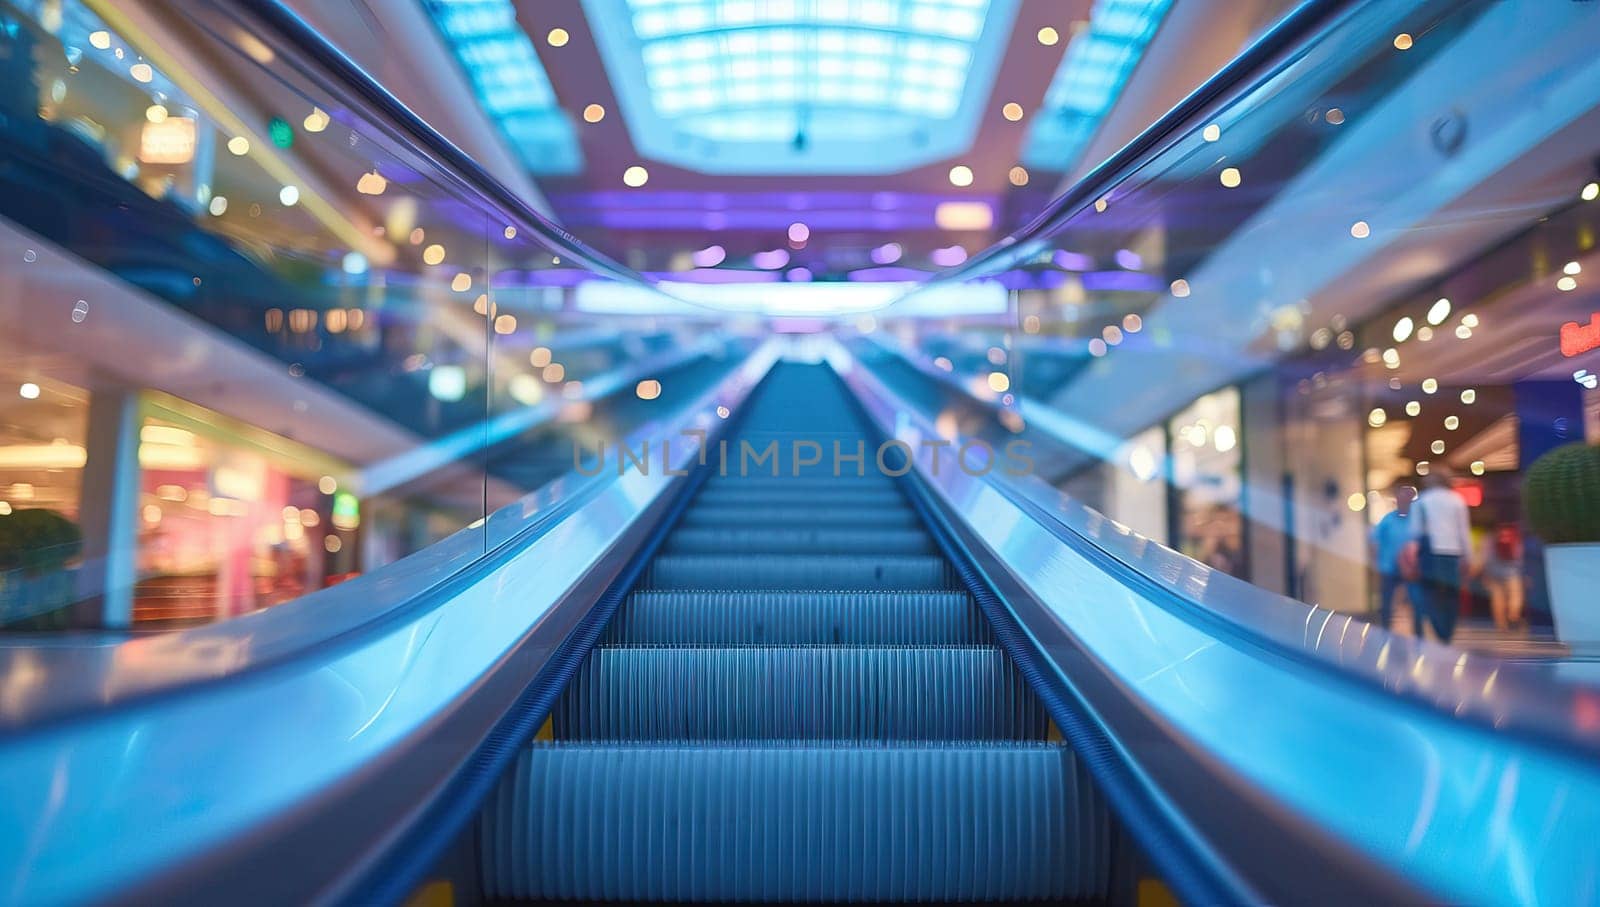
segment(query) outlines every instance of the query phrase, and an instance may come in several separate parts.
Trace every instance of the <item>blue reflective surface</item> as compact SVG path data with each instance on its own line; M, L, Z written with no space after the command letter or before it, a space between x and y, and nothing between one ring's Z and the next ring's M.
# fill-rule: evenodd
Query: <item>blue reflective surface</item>
M430 591L462 575L464 565L482 557L472 532L459 533L379 573L247 618L152 638L40 648L27 644L0 648L0 673L8 679L5 721L16 728L3 750L13 788L4 799L14 836L4 848L9 895L18 900L74 901L103 898L161 868L234 840L358 773L376 771L384 756L463 703L493 665L542 622L582 577L621 555L612 548L677 480L668 475L613 471L611 467L580 489L558 482L547 499L533 496L492 516L488 528L519 540L516 552L443 596ZM752 357L736 374L669 419L639 427L638 442L671 436L676 468L697 458L696 442L739 402L772 363L771 351ZM81 872L84 851L98 855L95 873ZM169 695L206 681L202 695ZM203 765L205 770L173 775L174 765Z
M1588 844L1600 816L1584 805L1600 785L1593 763L1596 732L1581 719L1596 703L1594 690L1551 683L1537 670L1400 639L1361 621L1267 596L1145 539L1030 478L976 477L947 463L938 471L925 438L963 444L970 436L935 424L930 412L897 397L872 373L842 357L847 377L882 428L918 451L918 471L1075 640L1090 648L1103 666L1191 740L1277 799L1449 900L1534 903L1587 899L1597 860ZM1371 681L1365 689L1266 653L1246 637L1259 633ZM1154 595L1123 584L1063 540L1077 538L1135 567L1159 591ZM1187 613L1172 602L1194 602L1248 629L1240 638L1221 633L1200 613ZM1509 714L1526 730L1575 746L1564 754L1526 736L1498 733ZM1391 690L1431 703L1423 710L1398 707L1385 695ZM1073 660L1066 650L1049 653L1060 665Z
M918 467L945 513L1014 584L1055 681L1084 692L1103 680L1171 740L1114 740L1135 774L1157 761L1211 771L1276 819L1237 832L1303 831L1358 867L1451 902L1563 903L1593 901L1600 717L1590 612L1600 429L1595 301L1600 16L1590 3L1311 2L1146 136L1012 237L886 308L905 288L811 279L893 266L907 250L878 236L799 265L808 237L888 224L899 190L759 196L787 243L761 253L760 284L724 283L727 248L696 242L676 282L657 287L544 220L268 0L202 4L0 1L0 542L0 759L8 787L0 868L11 900L74 901L161 891L248 837L286 829L343 839L327 858L357 864L372 838L416 831L413 812L454 780L655 525L680 475L574 471L593 445L715 432L779 355L833 362L886 436L1033 445L1027 478ZM584 0L627 127L641 157L713 174L872 176L965 155L988 109L1005 49L1026 6L1009 0ZM535 173L572 175L584 159L537 50L565 42L507 2L426 3L477 99ZM1068 44L1027 139L1026 163L1065 169L1104 123L1175 2L1100 0ZM944 585L923 538L862 526L824 535L778 526L759 551L738 529L686 524L674 545L711 547L652 575L661 586L807 585L789 547L907 546L870 581ZM661 210L723 218L720 192L687 192L627 211L626 230L657 230ZM295 895L337 897L346 864L286 875ZM718 733L793 717L718 709L703 717ZM394 801L373 816L327 817L355 789ZM631 235L619 241L630 263L666 255ZM1201 840L1232 817L1177 815ZM958 262L978 245L965 236L928 257ZM1432 573L1399 575L1427 537ZM846 212L797 213L823 197Z

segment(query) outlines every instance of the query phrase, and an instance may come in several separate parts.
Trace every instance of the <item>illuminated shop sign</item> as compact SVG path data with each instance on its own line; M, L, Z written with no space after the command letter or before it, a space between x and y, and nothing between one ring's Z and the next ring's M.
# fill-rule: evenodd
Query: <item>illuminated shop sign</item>
M1567 322L1561 326L1559 338L1561 353L1567 357L1572 357L1600 348L1600 313L1590 315L1589 323Z
M150 164L181 165L190 162L194 156L196 145L196 122L193 118L169 116L159 122L145 122L141 134L139 158L142 162Z

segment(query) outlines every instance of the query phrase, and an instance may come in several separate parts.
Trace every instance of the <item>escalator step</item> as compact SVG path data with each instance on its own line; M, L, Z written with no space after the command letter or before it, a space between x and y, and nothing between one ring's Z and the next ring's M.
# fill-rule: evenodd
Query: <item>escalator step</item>
M841 475L832 474L791 476L786 474L775 477L765 474L713 476L707 480L703 490L715 488L743 488L753 490L791 489L832 489L881 491L898 489L895 480L875 472L864 472L859 475L851 470L850 464L845 464Z
M992 641L988 624L965 592L635 592L616 613L606 631L605 644L737 645L750 644L942 645L983 644Z
M1106 809L1071 752L1050 745L873 747L771 746L696 747L556 744L527 748L490 799L481 818L482 877L487 898L680 902L691 901L927 902L1101 899L1108 893L1107 861L1099 858L1109 834Z
M994 643L991 629L896 482L875 472L866 440L866 476L832 475L831 442L850 452L867 436L847 390L825 365L776 365L740 410L739 434L759 450L776 440L785 474L710 475L549 714L554 739L523 749L482 810L478 840L485 899L638 902L809 902L1104 901L1109 893L1111 823L1105 805L1072 752L1050 742L1048 715L1014 663ZM818 440L826 462L789 476L792 440Z
M916 513L911 508L886 508L871 506L843 506L828 508L793 506L748 505L732 502L713 506L697 505L687 509L679 526L686 528L745 526L758 524L776 527L801 526L833 526L863 528L905 528L921 526Z
M827 554L869 553L878 554L933 554L937 549L926 533L915 529L873 529L811 526L804 528L689 528L676 530L668 537L666 549L669 553L692 554L737 553L794 553Z
M844 740L1044 740L1048 721L1040 702L1002 651L993 647L752 647L603 647L592 650L553 711L556 738L566 740L744 740L767 739Z
M865 556L853 555L785 555L760 558L726 555L664 555L656 558L647 570L644 588L667 589L818 590L937 590L954 588L952 570L942 558L934 556L900 555Z
M765 488L746 488L731 484L705 488L695 499L694 503L703 505L740 504L747 506L792 506L825 508L839 505L864 507L907 506L906 498L896 489L879 487L857 488L840 487L810 488L775 485Z

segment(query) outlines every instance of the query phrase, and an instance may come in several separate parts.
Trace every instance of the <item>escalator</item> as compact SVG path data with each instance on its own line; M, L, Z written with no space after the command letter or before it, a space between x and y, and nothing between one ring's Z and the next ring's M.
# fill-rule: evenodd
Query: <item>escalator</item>
M827 452L866 450L861 476L849 460L836 476L832 457L772 477L770 465L740 476L740 459L701 467L708 475L563 693L539 739L522 751L483 809L477 834L484 896L492 900L815 902L1104 901L1114 897L1113 827L1105 802L1059 734L897 482L873 469L874 442L843 385L825 365L778 364L747 403L728 450L811 441Z
M1192 903L1587 903L1600 876L1600 705L1591 658L1531 666L1392 635L1348 612L1288 599L1164 547L1181 508L1214 503L1176 456L1225 453L1253 546L1290 577L1304 552L1359 524L1369 498L1288 479L1339 457L1285 465L1293 405L1268 418L1277 380L1210 369L1257 364L1273 340L1372 365L1357 317L1235 311L1362 271L1404 231L1403 207L1459 207L1384 191L1369 168L1310 169L1351 150L1384 148L1425 105L1395 88L1479 67L1487 39L1459 50L1419 12L1487 17L1494 4L1305 2L1215 80L1016 233L870 316L764 318L694 307L572 237L416 116L278 0L163 0L94 4L2 1L1 130L16 139L0 222L18 421L12 461L79 463L6 485L8 500L45 500L49 482L88 503L89 541L50 580L91 592L96 631L0 639L0 877L16 903L353 903L536 902L1162 903L1168 893ZM179 537L224 546L240 590L256 568L316 580L253 614L159 634L121 633L112 599ZM142 136L170 107L195 123L217 178L190 185L155 185L100 136ZM1235 433L1174 450L1183 411L1159 402L1237 393ZM1501 104L1491 92L1453 163L1399 156L1419 172L1494 164ZM1551 229L1582 226L1599 189L1583 142L1584 170L1566 172ZM955 450L1030 445L1027 471L955 469ZM1509 4L1580 57L1578 11ZM1407 365L1444 348L1446 324L1412 310ZM73 126L68 114L99 85L117 87L119 108ZM332 114L284 144L266 115ZM1267 251L1235 239L1284 204ZM1245 192L1218 181L1193 175L1225 161L1245 167ZM874 455L889 435L913 449L906 472ZM1339 517L1324 525L1294 507L1308 489ZM1125 516L1148 503L1161 515L1150 538ZM823 301L842 281L784 285ZM697 453L661 443L697 432L711 443ZM648 440L648 471L615 455ZM1332 226L1338 247L1295 232ZM33 578L9 570L0 599ZM1261 325L1263 346L1227 347ZM1482 385L1477 411L1505 411ZM1382 319L1373 354L1402 322Z

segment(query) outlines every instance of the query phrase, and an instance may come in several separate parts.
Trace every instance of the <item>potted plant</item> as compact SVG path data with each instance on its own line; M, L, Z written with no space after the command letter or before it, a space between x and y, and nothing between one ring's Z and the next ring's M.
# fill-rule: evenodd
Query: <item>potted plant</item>
M59 571L81 552L82 535L77 525L60 513L44 509L23 509L0 517L0 569L23 569L34 576Z
M1568 643L1600 641L1600 447L1576 443L1552 449L1532 464L1525 479L1524 500L1529 526L1545 544L1545 559L1549 597L1557 636Z
M24 509L0 517L0 624L39 629L54 625L48 613L73 603L73 578L66 570L68 564L80 555L83 541L79 527L61 513L45 509ZM57 616L64 619L66 615L62 610Z

